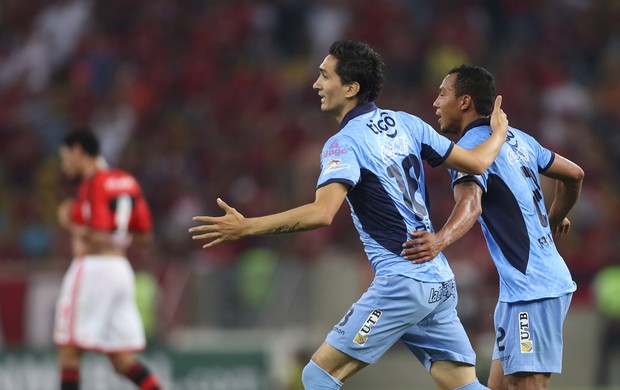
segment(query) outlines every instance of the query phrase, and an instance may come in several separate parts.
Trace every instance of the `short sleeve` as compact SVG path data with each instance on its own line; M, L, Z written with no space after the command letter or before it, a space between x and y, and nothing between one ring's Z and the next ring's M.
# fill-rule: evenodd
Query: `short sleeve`
M336 182L342 183L350 187L354 187L360 179L360 166L356 154L356 149L352 144L351 140L347 137L338 134L331 137L325 144L322 150L320 158L321 171L317 183L317 188Z

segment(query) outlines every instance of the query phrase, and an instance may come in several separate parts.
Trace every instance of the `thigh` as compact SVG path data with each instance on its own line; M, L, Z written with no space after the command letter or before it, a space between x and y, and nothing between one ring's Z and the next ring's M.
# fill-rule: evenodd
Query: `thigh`
M450 361L471 366L475 365L476 356L469 339L460 320L456 309L458 298L455 281L452 280L441 284L437 287L431 287L431 291L440 292L434 297L440 297L439 303L430 314L406 331L401 339L405 344L427 369L431 370L431 363L439 361Z
M137 351L143 349L146 343L144 329L137 305L135 294L135 279L133 271L128 262L124 262L118 271L118 277L116 281L116 292L113 306L109 313L108 326L106 330L105 343L105 350L115 352L119 351L130 352Z
M563 343L562 334L562 327L569 307L572 293L561 297L534 301L510 303L498 302L495 313L495 319L496 341L493 353L493 360L498 360L501 364L505 375L520 373L544 373L561 372Z
M424 283L405 277L397 275L376 277L369 288L356 303L352 306L339 323L335 325L326 338L326 343L345 354L356 359L369 364L376 362L406 331L423 319L436 307L438 303L428 304L428 293L425 289Z
M502 366L499 360L492 360L491 367L487 386L491 389L496 390L508 390L508 383L507 378L504 374Z

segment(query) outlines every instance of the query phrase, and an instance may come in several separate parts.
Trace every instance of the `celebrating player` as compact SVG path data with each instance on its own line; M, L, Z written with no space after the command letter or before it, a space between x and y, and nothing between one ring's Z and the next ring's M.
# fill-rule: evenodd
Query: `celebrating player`
M534 138L512 126L508 131L506 141L495 161L485 173L479 176L468 175L452 170L455 204L453 212L443 228L435 234L422 231L412 233L413 239L406 243L405 257L417 263L430 259L469 230L478 219L491 255L500 277L500 291L494 319L497 340L494 349L489 385L493 389L546 389L552 372L561 372L562 360L562 327L576 286L564 261L556 249L554 237L561 237L569 231L570 223L566 216L578 199L584 175L582 169L574 163L540 145ZM442 132L455 135L460 139L457 144L467 148L475 147L489 137L491 130L489 117L495 92L493 76L483 68L463 65L450 71L439 88L439 95L434 103ZM556 180L555 196L547 215L539 173Z

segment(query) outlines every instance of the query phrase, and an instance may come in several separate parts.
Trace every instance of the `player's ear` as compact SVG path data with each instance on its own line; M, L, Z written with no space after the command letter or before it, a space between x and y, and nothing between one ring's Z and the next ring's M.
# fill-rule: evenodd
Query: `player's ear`
M474 105L473 100L470 95L461 95L463 96L459 97L460 101L460 109L463 111L467 111L474 108Z
M351 83L346 85L346 91L345 95L347 98L351 98L355 96L360 90L360 86L358 82L353 82Z

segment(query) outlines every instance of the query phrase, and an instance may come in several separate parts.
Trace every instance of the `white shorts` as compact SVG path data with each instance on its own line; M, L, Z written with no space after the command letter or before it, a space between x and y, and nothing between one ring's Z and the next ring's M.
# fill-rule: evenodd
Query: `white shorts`
M59 346L73 346L83 349L106 353L139 351L145 348L145 338L144 331L135 300L135 282L133 269L126 258L106 255L90 255L74 259L64 277L59 298L57 303L54 332L54 341Z

